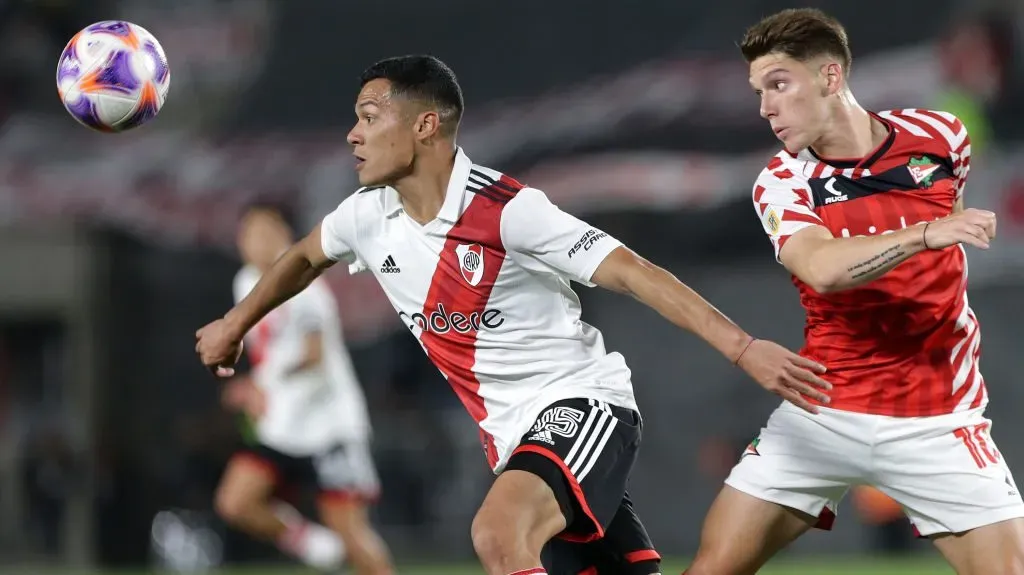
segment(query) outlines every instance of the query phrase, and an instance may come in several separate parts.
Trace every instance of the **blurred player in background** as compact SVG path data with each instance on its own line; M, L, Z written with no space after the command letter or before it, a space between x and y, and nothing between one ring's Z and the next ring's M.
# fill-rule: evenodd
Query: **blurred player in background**
M392 573L388 549L369 523L368 504L378 496L379 484L369 448L370 426L365 400L343 341L337 305L327 286L318 279L307 290L267 315L245 336L252 374L229 381L224 393L224 402L251 417L255 442L231 460L216 494L216 510L227 522L254 536L275 543L284 551L321 570L335 570L346 558L360 575L387 575ZM242 218L237 241L245 265L235 277L234 298L240 302L293 241L292 231L280 209L263 205L251 207ZM318 511L326 527L306 519L273 495L277 489L312 487L318 494Z
M802 394L826 398L814 385L829 386L812 372L823 368L769 341L755 340L673 276L636 255L611 236L558 209L544 194L492 169L474 164L454 142L463 110L462 94L452 70L434 57L412 56L384 60L365 70L355 107L358 121L349 134L362 187L268 270L251 294L224 317L197 331L197 351L205 364L224 377L238 358L240 340L263 316L303 290L324 270L339 260L373 272L402 319L478 423L488 461L497 476L472 524L472 540L488 575L606 573L648 575L658 572L660 560L625 491L640 444L642 423L634 397L630 371L619 353L607 353L600 331L580 321L580 303L569 282L601 286L637 298L680 327L699 335L763 386L813 410ZM673 377L661 385L705 385L702 381L678 381Z
M697 557L688 575L735 575L753 573L774 554L812 527L830 528L837 505L852 485L871 484L900 504L920 535L929 537L960 575L1024 574L1024 505L1012 476L990 435L991 422L983 415L989 397L979 367L979 324L968 303L965 244L987 250L996 233L996 217L990 212L964 207L964 190L970 162L971 143L964 125L950 113L916 109L869 112L858 105L847 84L852 59L845 30L837 21L817 10L797 9L773 14L748 30L740 47L750 67L750 83L760 99L760 111L784 146L755 180L753 203L780 263L791 273L807 315L803 355L828 365L832 402L812 416L783 403L735 466L707 517Z

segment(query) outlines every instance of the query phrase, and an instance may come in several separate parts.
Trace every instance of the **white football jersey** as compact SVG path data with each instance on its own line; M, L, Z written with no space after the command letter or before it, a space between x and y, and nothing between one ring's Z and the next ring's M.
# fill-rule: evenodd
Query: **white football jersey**
M580 302L569 281L591 286L590 278L604 258L622 243L559 209L540 190L529 188L496 171L473 164L459 148L444 202L437 219L422 226L405 214L397 191L389 187L362 189L341 203L322 223L322 247L328 258L350 262L352 272L370 268L401 318L455 391L479 427L488 461L498 473L544 407L566 398L590 398L636 410L629 370L621 354L606 352L601 331L581 321Z
M270 313L245 336L246 351L253 367L252 376L267 397L267 411L255 424L258 440L271 448L292 455L310 455L331 447L336 443L368 440L370 432L366 403L348 352L344 344L336 300L323 279L317 279L307 289ZM324 348L321 365L302 371L293 371L305 355L305 337L311 332L320 332ZM233 283L236 302L245 297L259 281L259 271L251 266L245 266L237 274Z

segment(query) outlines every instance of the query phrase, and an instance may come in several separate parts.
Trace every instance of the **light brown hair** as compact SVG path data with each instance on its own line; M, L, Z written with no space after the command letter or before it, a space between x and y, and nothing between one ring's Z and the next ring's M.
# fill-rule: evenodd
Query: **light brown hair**
M747 30L740 45L740 50L748 63L762 56L773 53L781 53L797 60L805 62L816 57L826 55L837 58L842 65L845 73L849 74L852 58L847 34L843 26L836 19L817 9L807 8L783 10L765 18Z

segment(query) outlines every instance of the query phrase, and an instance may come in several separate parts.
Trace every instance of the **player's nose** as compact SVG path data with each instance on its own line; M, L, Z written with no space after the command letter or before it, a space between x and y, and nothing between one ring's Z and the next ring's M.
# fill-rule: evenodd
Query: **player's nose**
M775 107L771 99L767 94L762 94L760 101L760 114L762 118L769 119L777 115Z
M353 127L348 133L346 139L349 144L354 146L363 143L362 135L358 131L358 127Z

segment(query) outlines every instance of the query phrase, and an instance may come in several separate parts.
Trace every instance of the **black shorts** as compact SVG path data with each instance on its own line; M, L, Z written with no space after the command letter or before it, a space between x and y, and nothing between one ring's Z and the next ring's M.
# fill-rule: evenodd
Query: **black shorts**
M649 575L661 573L660 556L655 549L643 525L636 514L627 493L623 498L618 511L601 539L584 543L578 543L557 539L551 540L542 551L542 564L550 575Z
M320 498L350 500L375 501L379 494L379 481L368 445L361 442L339 443L331 448L315 455L305 456L290 455L262 444L252 445L235 454L235 460L244 460L265 470L272 475L279 495L286 495L289 489L314 489Z
M567 527L558 537L569 541L584 542L600 539L619 510L640 444L642 423L640 416L636 411L585 398L574 398L556 402L545 409L514 451L505 469L528 471L543 479L552 489L563 513Z

